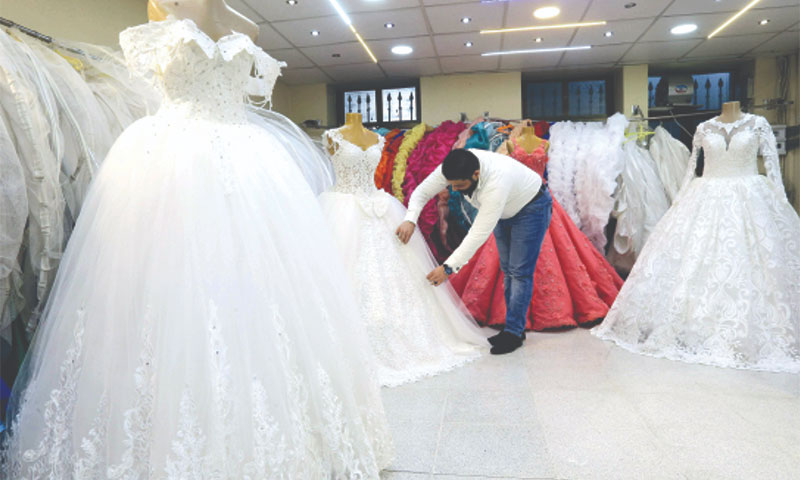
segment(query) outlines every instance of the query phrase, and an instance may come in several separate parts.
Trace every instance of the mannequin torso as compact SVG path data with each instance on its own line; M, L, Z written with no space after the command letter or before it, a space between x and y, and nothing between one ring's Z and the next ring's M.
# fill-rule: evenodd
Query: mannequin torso
M722 105L722 112L717 119L721 122L726 123L732 123L740 119L743 114L742 114L740 106L740 102L736 101L731 102L727 102Z
M521 135L516 139L516 143L524 149L529 154L538 148L544 140L536 136L534 126L524 126ZM510 143L508 143L508 147L509 153L513 153L514 146ZM546 151L549 145L545 145L545 149Z
M224 0L148 0L148 17L150 21L164 21L168 15L173 15L178 18L185 18L193 20L200 29L216 41L221 37L236 32L242 33L248 36L255 42L258 36L259 28L256 24L228 6Z
M339 131L345 140L365 150L380 141L379 135L370 131L363 126L361 114L357 113L346 113L345 126L341 127ZM329 137L328 151L332 154L335 152L334 145Z

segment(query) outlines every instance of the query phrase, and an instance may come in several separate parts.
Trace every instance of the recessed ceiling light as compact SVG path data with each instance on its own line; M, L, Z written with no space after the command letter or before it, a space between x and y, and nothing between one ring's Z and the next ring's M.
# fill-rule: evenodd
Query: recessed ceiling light
M604 36L608 38L612 37L615 34L611 31L608 31L604 33Z
M761 19L763 20L759 21L759 25L763 25L762 26L767 24L771 21L768 19Z
M404 45L400 45L398 46L392 47L391 52L397 55L407 55L413 52L413 48L409 46Z
M468 48L473 46L473 42L469 41L466 41L464 45Z
M533 14L535 18L542 19L548 19L553 18L559 15L560 11L559 7L551 6L546 7L542 7L535 10Z
M385 28L390 29L395 27L395 24L390 22L388 23L384 24Z
M293 6L297 4L298 2L298 0L286 0L286 3Z
M638 5L634 2L630 2L626 4L625 3L624 8L629 9L636 7Z
M696 24L684 24L673 27L670 32L675 35L681 35L690 33L696 31L698 27Z
M461 20L462 23L467 24L471 22L473 20L469 17L463 17Z
M320 32L317 30L313 30L309 33L313 36L315 36L315 37L320 35Z
M536 39L535 37L535 42L537 43L541 43L543 42L543 38L541 37L537 37Z

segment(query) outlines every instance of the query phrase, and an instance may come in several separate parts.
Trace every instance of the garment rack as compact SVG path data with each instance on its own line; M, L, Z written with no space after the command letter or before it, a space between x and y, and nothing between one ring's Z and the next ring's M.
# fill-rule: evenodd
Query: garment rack
M21 32L46 43L79 55L86 57L95 58L81 50L59 44L53 37L44 34L30 28L24 26L4 17L0 17L0 25L18 30Z

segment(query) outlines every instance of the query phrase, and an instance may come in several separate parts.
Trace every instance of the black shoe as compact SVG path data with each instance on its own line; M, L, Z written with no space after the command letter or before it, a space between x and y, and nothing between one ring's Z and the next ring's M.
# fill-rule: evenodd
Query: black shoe
M489 343L494 347L497 343L498 339L504 332L505 331L501 331L501 332L493 336L488 338ZM522 340L525 340L526 338L525 332L523 332L522 335Z
M491 348L490 353L494 355L506 354L512 352L521 346L523 342L522 338L508 332L502 331L495 340L494 346Z

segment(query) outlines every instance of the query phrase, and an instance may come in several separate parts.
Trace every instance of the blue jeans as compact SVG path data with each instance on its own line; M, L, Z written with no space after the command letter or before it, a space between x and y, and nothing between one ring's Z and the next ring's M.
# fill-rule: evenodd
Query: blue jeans
M552 197L546 187L541 195L527 205L516 215L508 219L500 220L494 230L500 262L500 267L504 274L504 290L506 306L506 316L505 331L521 337L525 329L527 313L529 309L533 293L535 268L543 240L552 216Z

